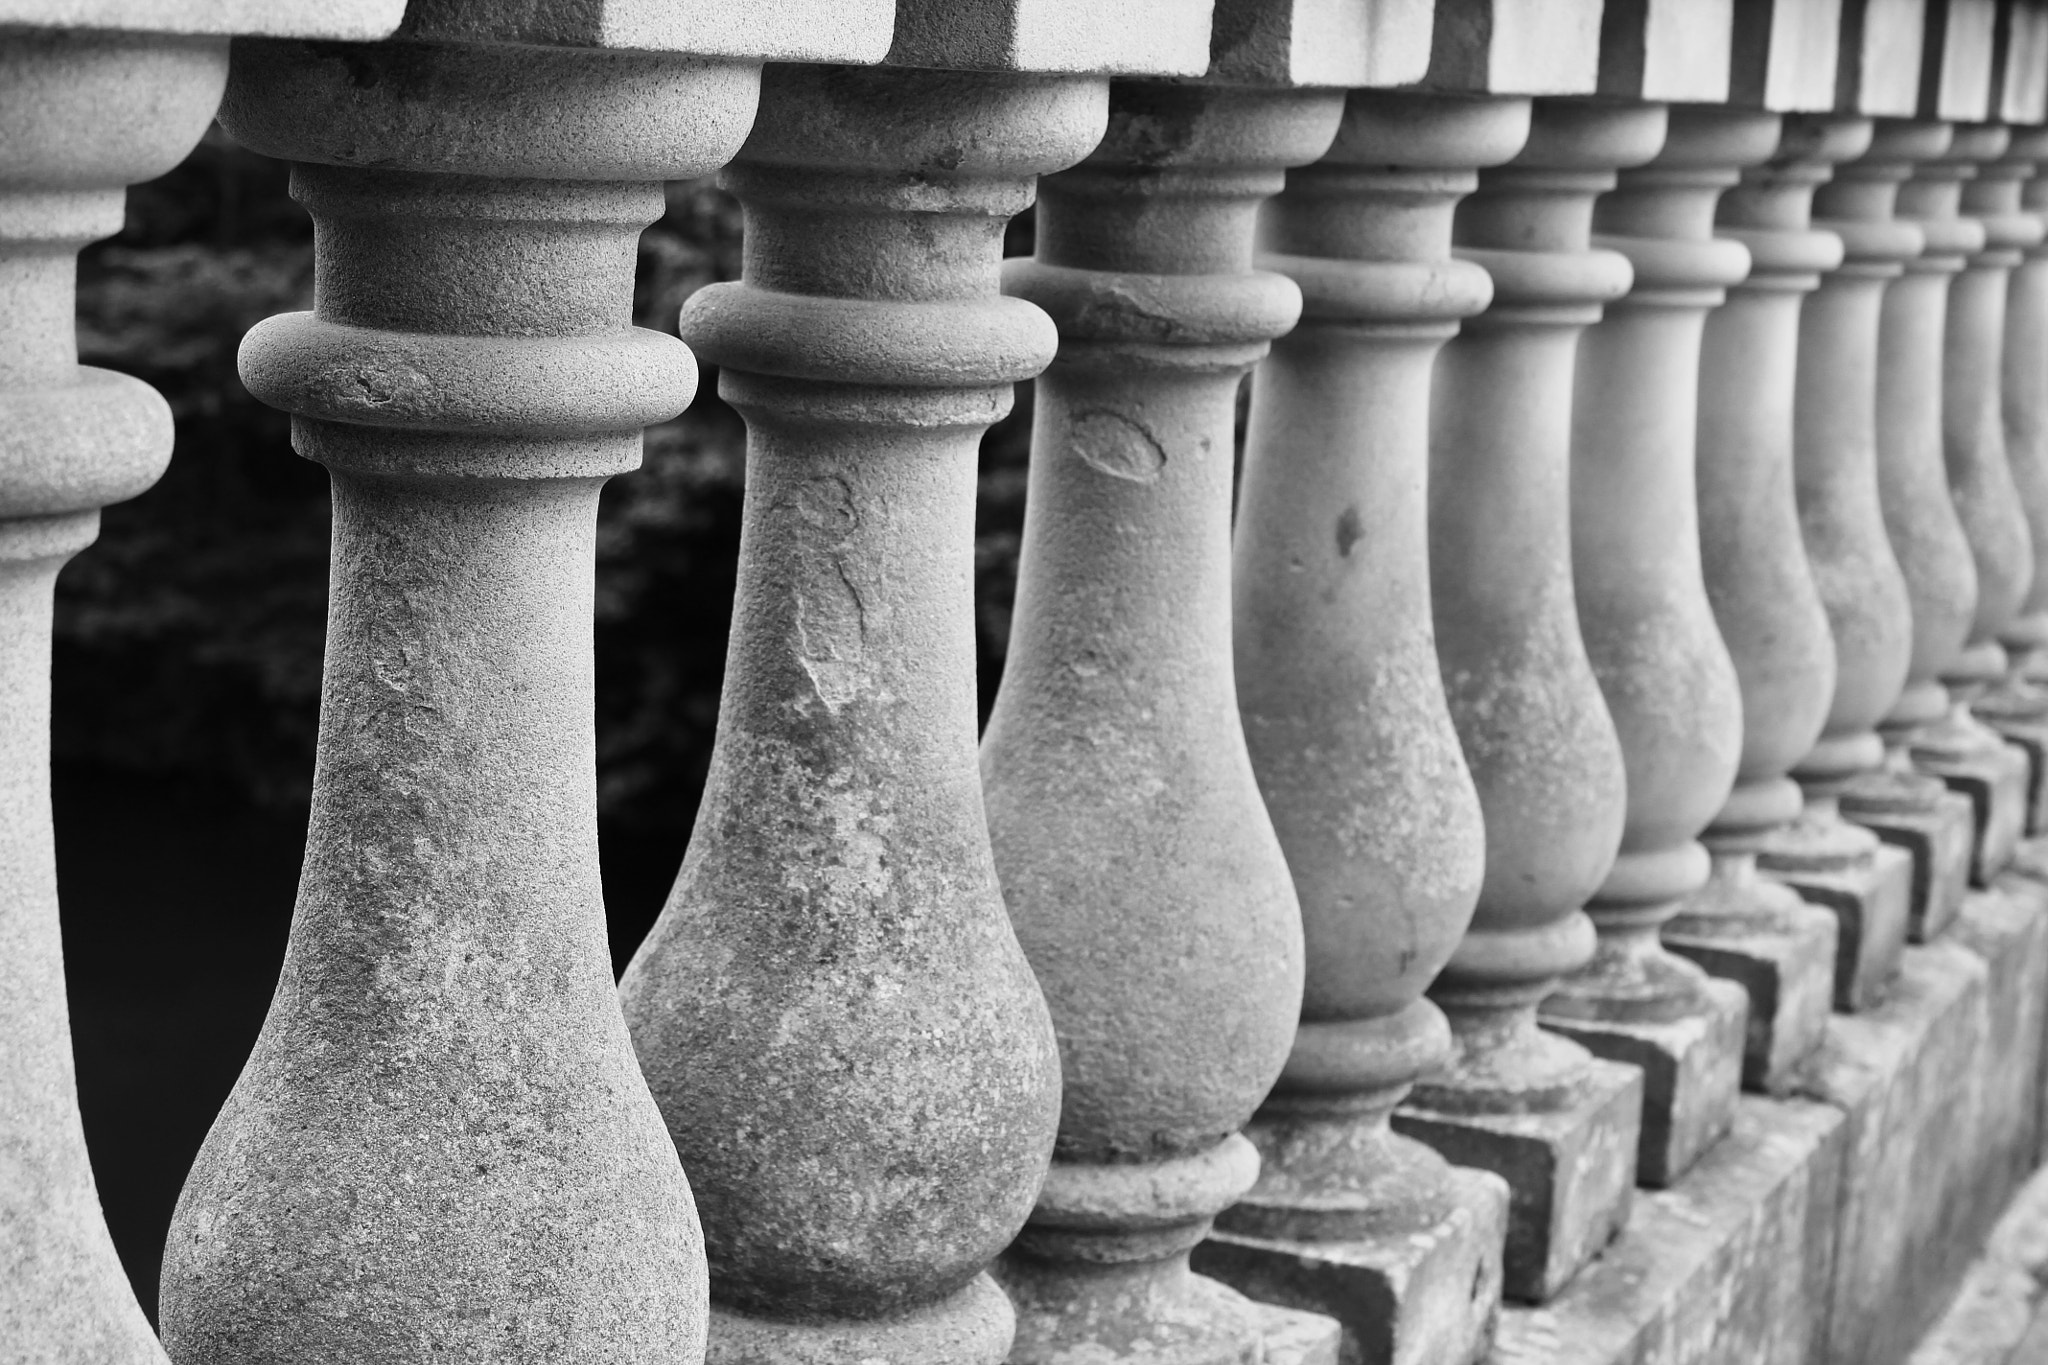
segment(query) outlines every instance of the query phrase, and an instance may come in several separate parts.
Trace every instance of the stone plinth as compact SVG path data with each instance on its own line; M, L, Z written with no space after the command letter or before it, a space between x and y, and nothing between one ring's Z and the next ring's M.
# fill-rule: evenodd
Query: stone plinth
M1671 1189L1642 1193L1625 1233L1557 1299L1543 1308L1507 1307L1490 1365L1806 1365L1819 1358L1835 1247L1835 1216L1843 1172L1845 1126L1840 1112L1825 1105L1744 1097L1729 1134Z

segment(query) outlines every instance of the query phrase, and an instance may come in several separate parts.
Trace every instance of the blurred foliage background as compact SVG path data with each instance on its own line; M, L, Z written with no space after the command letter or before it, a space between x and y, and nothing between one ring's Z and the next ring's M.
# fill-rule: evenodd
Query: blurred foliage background
M125 229L80 257L78 326L83 361L140 376L167 396L177 421L176 449L167 476L141 498L107 509L99 538L58 579L53 740L60 882L82 1108L107 1217L140 1299L152 1313L164 1230L191 1159L244 1062L266 1009L288 929L310 793L325 618L329 509L326 472L291 452L286 417L253 400L237 379L235 355L245 330L269 314L312 306L312 225L288 194L288 168L236 147L216 130L177 171L130 191ZM613 956L621 968L662 905L693 821L714 734L734 579L745 456L743 423L716 396L716 373L707 366L696 403L682 417L648 432L644 468L610 482L600 503L595 626L600 837ZM682 300L701 285L739 275L738 207L710 179L669 186L666 215L641 238L635 292L636 321L672 332ZM1021 528L1029 393L984 442L975 554L983 715L999 678ZM1030 252L1030 215L1011 226L1010 253Z

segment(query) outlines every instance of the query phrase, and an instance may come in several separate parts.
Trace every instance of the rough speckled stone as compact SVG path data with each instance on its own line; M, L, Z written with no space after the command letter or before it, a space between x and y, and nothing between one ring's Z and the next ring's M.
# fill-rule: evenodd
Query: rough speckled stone
M1703 568L1709 600L1741 685L1744 718L1742 752L1734 790L1703 836L1715 862L1710 880L1663 929L1664 944L1712 973L1738 981L1751 995L1743 1082L1752 1089L1781 1091L1793 1066L1818 1042L1831 999L1838 932L1831 918L1756 871L1757 856L1802 810L1802 792L1786 775L1823 733L1836 691L1834 648L1829 622L1803 546L1793 479L1795 374L1802 299L1841 258L1840 239L1807 227L1813 189L1868 141L1867 125L1797 126L1787 135L1776 117L1716 109L1673 116L1739 126L1746 120L1776 143L1769 161L1746 169L1716 207L1716 231L1749 249L1752 269L1707 320L1702 341L1697 468ZM1764 56L1738 44L1744 71Z
M1857 777L1844 793L1840 804L1846 816L1907 853L1912 860L1908 942L1927 943L1940 936L1959 912L1969 884L1975 842L1975 811L1968 797L1935 778L1893 764L1911 762L1902 751L1888 755L1886 768Z
M1834 1220L1844 1157L1842 1115L1825 1105L1746 1097L1739 1103L1734 1129L1671 1190L1642 1194L1624 1235L1550 1306L1506 1309L1490 1365L1809 1365L1817 1361L1835 1242Z
M100 506L139 494L162 472L172 444L170 413L157 393L135 379L77 365L73 261L80 246L121 229L125 185L164 173L189 151L206 128L226 76L226 45L219 40L0 32L0 1038L0 1295L0 1360L10 1365L162 1365L164 1357L127 1283L102 1217L78 1108L64 974L48 781L52 586L65 561L96 537ZM95 935L74 939L74 950L94 951Z
M1924 732L1916 738L1913 752L1917 768L1941 779L1953 791L1969 799L1973 818L1973 840L1969 864L1971 884L1985 887L2011 862L2025 828L2029 806L2027 791L2029 765L2021 747L2006 742L1973 717L1960 718L1938 735ZM1960 741L1952 748L1943 741L1950 735L1957 735Z
M1511 1301L1542 1303L1558 1293L1626 1224L1635 1185L1644 1088L1642 1068L1588 1058L1585 1077L1571 1090L1568 1104L1511 1112L1440 1112L1412 1100L1395 1111L1395 1130L1425 1142L1455 1164L1494 1172L1507 1180L1511 1195L1503 1256L1502 1293Z
M295 449L329 467L334 489L333 561L319 748L305 866L282 974L260 1037L179 1198L164 1259L160 1312L167 1349L176 1361L496 1361L695 1360L706 1330L703 1242L682 1167L634 1058L611 978L596 844L590 622L596 501L604 478L638 466L641 427L679 412L695 389L695 364L680 342L629 326L635 240L662 209L662 179L702 173L734 152L754 108L757 69L652 53L238 41L223 118L245 144L297 162L292 187L316 221L317 311L269 319L244 341L241 373L254 394L292 412Z
M1736 983L1709 977L1699 983L1696 1005L1682 1016L1666 1020L1548 1020L1549 1025L1603 1058L1643 1068L1645 1085L1637 1174L1638 1183L1651 1188L1667 1187L1729 1130L1740 1085L1746 1037L1748 993Z
M1459 1169L1449 1176L1457 1191L1443 1220L1435 1226L1405 1229L1401 1235L1312 1241L1216 1231L1195 1250L1196 1269L1233 1285L1258 1300L1327 1312L1343 1325L1341 1365L1460 1365L1481 1360L1493 1340L1502 1289L1500 1253L1509 1213L1507 1184L1489 1172Z
M1657 932L1709 879L1710 859L1697 837L1721 810L1734 784L1743 745L1740 680L1718 631L1701 570L1695 464L1701 343L1706 314L1750 268L1746 248L1711 234L1714 205L1743 165L1762 160L1777 142L1769 119L1726 121L1672 118L1655 158L1617 157L1608 165L1627 167L1593 209L1594 242L1629 258L1635 284L1580 338L1573 396L1571 494L1575 598L1586 647L1620 739L1627 775L1627 815L1616 865L1586 907L1601 935L1593 962L1566 976L1541 1007L1546 1022L1610 1059L1647 1065L1639 1179L1656 1185L1672 1180L1729 1123L1740 1079L1746 996L1664 949ZM1566 116L1589 141L1633 121L1654 136L1663 106L1587 106Z
M2005 1209L1946 1312L1909 1355L1907 1365L2035 1365L2048 1358L2048 1170L2034 1174Z
M1415 1121L1396 1125L1457 1161L1497 1171L1512 1189L1507 1275L1509 1294L1540 1298L1570 1278L1624 1219L1633 1161L1588 1173L1581 1157L1636 1146L1641 1087L1596 1064L1582 1047L1537 1026L1536 1007L1561 975L1589 961L1596 939L1582 906L1611 870L1625 815L1624 769L1618 741L1580 634L1570 570L1570 392L1577 338L1628 285L1628 265L1616 252L1589 250L1588 208L1617 149L1613 138L1579 138L1572 119L1544 118L1531 127L1529 145L1507 165L1483 169L1453 228L1459 251L1493 278L1493 302L1444 348L1433 375L1430 488L1431 573L1439 672L1485 816L1486 870L1473 923L1430 991L1449 1019L1457 1048L1446 1067L1423 1077L1412 1097ZM1445 101L1419 106L1439 138L1487 106ZM1623 126L1621 158L1647 156L1651 131ZM1416 139L1384 154L1422 160Z
M714 1306L709 1357L726 1363L871 1358L993 1365L1010 1353L1015 1317L983 1268L1017 1233L1039 1192L1059 1115L1059 1073L1051 1022L1003 907L975 763L970 560L976 443L1021 381L1051 360L1056 335L1043 311L999 295L1002 223L1031 200L1033 176L1072 164L1102 135L1107 81L779 65L767 68L758 124L724 179L747 213L743 280L702 290L687 303L680 330L721 366L721 394L748 420L748 481L734 622L712 767L694 835L668 904L621 983L635 1044L704 1207Z
M1013 1365L1141 1358L1167 1365L1257 1352L1261 1326L1242 1295L1187 1271L1187 1252L1258 1175L1257 1155L1238 1132L1282 1071L1302 1008L1302 914L1295 883L1312 895L1311 867L1288 868L1246 750L1232 669L1230 517L1235 400L1241 377L1298 318L1302 294L1288 278L1251 268L1256 209L1295 166L1324 152L1342 115L1342 93L1120 82L1112 91L1108 134L1088 161L1041 184L1035 257L1005 266L1004 289L1044 307L1060 328L1060 353L1037 384L1029 488L1009 657L981 748L989 825L1004 896L1059 1033L1064 1091L1054 1166L1029 1224L998 1268L1020 1311ZM1336 925L1324 950L1342 964L1358 928Z
M1443 341L1488 297L1484 272L1451 256L1452 209L1474 182L1473 166L1510 156L1528 131L1525 103L1442 105L1433 100L1361 90L1350 97L1328 156L1296 173L1264 215L1262 263L1291 277L1303 292L1304 321L1276 345L1254 383L1236 525L1234 592L1236 671L1249 754L1301 900L1309 960L1300 1028L1285 1072L1248 1132L1267 1159L1258 1186L1219 1222L1234 1236L1285 1242L1299 1250L1248 1283L1291 1283L1291 1302L1313 1304L1346 1320L1348 1349L1369 1359L1407 1358L1420 1349L1467 1361L1484 1348L1498 1283L1503 1219L1496 1185L1455 1176L1439 1155L1389 1129L1389 1114L1417 1076L1435 1068L1452 1049L1441 1012L1421 995L1464 935L1486 866L1480 807L1445 701L1433 636L1428 549L1429 369ZM1377 1307L1364 1312L1341 1278L1316 1274L1324 1241L1373 1286Z
M1837 1015L1809 1067L1802 1093L1844 1111L1846 1142L1826 1352L1813 1355L1816 1365L1896 1365L1943 1309L1976 1247L1967 1227L1971 1212L1956 1187L1959 1169L1967 1166L1973 1105L1987 1067L1986 967L1975 954L1955 943L1907 948L1892 995L1873 1010L1854 1016Z
M1839 928L1835 916L1802 900L1798 893L1750 870L1747 877L1718 865L1713 880L1661 934L1666 947L1716 976L1739 984L1749 995L1742 1073L1744 1089L1782 1095L1794 1084L1797 1068L1820 1041L1834 1000ZM1701 911L1724 895L1733 903L1732 912Z
M1906 944L1911 917L1913 862L1909 852L1879 840L1874 833L1838 816L1818 821L1804 819L1780 832L1759 856L1760 865L1811 903L1832 913L1838 925L1837 947L1833 965L1833 1000L1836 1009L1851 1012L1867 1008L1882 998Z

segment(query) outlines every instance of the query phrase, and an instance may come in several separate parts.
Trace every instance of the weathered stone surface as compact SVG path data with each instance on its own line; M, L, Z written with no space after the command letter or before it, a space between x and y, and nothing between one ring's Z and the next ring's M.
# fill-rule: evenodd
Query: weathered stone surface
M1837 1016L1809 1067L1803 1094L1845 1111L1845 1152L1827 1350L1811 1358L1834 1365L1892 1365L1902 1359L1945 1306L1975 1247L1966 1229L1968 1211L1955 1188L1972 1110L1986 1068L1986 968L1975 954L1955 943L1907 948L1893 992L1880 1006L1861 1015Z
M1657 932L1709 878L1711 860L1697 837L1727 801L1739 766L1743 738L1739 681L1714 619L1701 568L1695 471L1699 361L1705 314L1750 268L1746 249L1712 235L1714 205L1743 165L1764 159L1777 141L1767 119L1715 120L1673 117L1661 151L1640 168L1622 169L1617 186L1595 203L1593 243L1626 255L1634 270L1634 287L1580 337L1573 394L1571 494L1575 599L1586 648L1620 740L1626 771L1627 814L1617 863L1586 907L1600 934L1594 960L1564 978L1541 1006L1546 1022L1604 1056L1648 1067L1639 1180L1665 1184L1728 1126L1740 1082L1745 995L1662 948ZM1575 110L1568 137L1595 146L1632 120L1664 119L1661 105Z
M1343 1326L1324 1314L1291 1309L1268 1303L1257 1303L1254 1308L1260 1324L1263 1365L1341 1365Z
M1841 0L1842 25L1835 109L1847 115L1910 117L1918 111L1921 88L1926 0Z
M1752 0L1734 6L1728 103L1739 108L1759 108L1776 112L1823 111L1834 109L1842 38L1843 0Z
M695 364L678 341L629 327L635 239L662 211L661 181L719 165L737 149L755 104L757 69L665 56L538 50L246 42L237 43L223 118L245 144L296 161L294 192L317 221L317 311L269 319L243 343L241 375L254 394L293 413L294 447L330 468L334 493L334 563L313 812L290 945L265 1027L180 1196L163 1265L162 1329L174 1360L568 1361L698 1357L706 1331L703 1241L677 1154L636 1064L613 987L597 862L590 627L595 509L604 478L638 466L642 426L680 411L695 389Z
M133 378L79 365L74 325L75 252L88 241L120 231L126 185L167 172L190 150L207 127L227 74L224 41L0 31L0 1036L0 1316L0 1359L11 1365L160 1365L165 1358L129 1287L102 1217L78 1107L64 974L49 788L52 588L60 568L98 534L100 506L140 494L161 474L172 448L171 416L161 396ZM93 951L94 935L73 946Z
M1452 209L1474 182L1473 166L1510 156L1526 135L1527 105L1512 101L1441 109L1428 100L1359 90L1349 98L1328 156L1296 173L1265 213L1262 264L1295 280L1303 299L1303 323L1276 344L1254 383L1237 508L1233 590L1235 673L1251 762L1300 898L1309 962L1299 1030L1285 1070L1248 1131L1266 1160L1257 1186L1218 1223L1232 1234L1298 1243L1340 1242L1345 1257L1384 1267L1386 1345L1353 1335L1356 1350L1413 1352L1412 1338L1469 1360L1484 1348L1492 1316L1474 1308L1470 1266L1497 1284L1502 1220L1491 1187L1456 1176L1439 1155L1388 1128L1388 1116L1416 1078L1443 1062L1453 1045L1441 1011L1422 994L1464 935L1485 870L1480 808L1444 698L1432 633L1427 495L1429 366L1458 321L1485 306L1485 274L1450 255ZM1320 1305L1354 1324L1363 1320L1342 1300ZM1428 1274L1408 1264L1426 1243Z
M1407 1229L1401 1235L1310 1241L1238 1231L1216 1231L1195 1250L1195 1269L1230 1283L1259 1300L1332 1313L1343 1325L1342 1365L1458 1365L1483 1359L1494 1338L1502 1288L1500 1251L1507 1228L1509 1195L1505 1183L1489 1172L1454 1169L1449 1178L1456 1190L1440 1223Z
M1984 887L2011 862L2027 822L2030 770L2025 751L1970 714L1958 714L1968 703L1958 700L1948 721L1916 734L1912 750L1916 767L1941 779L1952 791L1968 799L1974 824L1969 867L1971 884Z
M1805 900L1834 914L1839 928L1833 970L1835 1008L1851 1012L1867 1008L1882 997L1908 939L1914 871L1909 852L1882 842L1861 827L1839 819L1823 823L1804 819L1779 834L1759 857L1760 865L1796 890Z
M1621 1086L1580 1047L1537 1026L1536 1008L1558 977L1591 959L1596 935L1581 906L1611 870L1626 810L1621 752L1581 638L1571 593L1569 484L1571 379L1577 336L1628 285L1629 266L1618 254L1588 249L1590 200L1610 179L1611 141L1577 142L1570 117L1541 119L1527 148L1508 166L1484 169L1453 230L1461 253L1492 276L1493 300L1440 354L1431 383L1430 573L1439 673L1485 817L1486 870L1473 923L1430 989L1450 1021L1456 1049L1447 1066L1424 1077L1413 1094L1419 1122L1398 1125L1458 1161L1499 1171L1512 1186L1510 1294L1539 1298L1563 1284L1624 1218L1634 1162L1587 1180L1571 1159L1546 1160L1539 1149L1635 1148L1641 1085ZM1413 106L1416 123L1442 142L1484 119L1529 121L1526 103L1425 100ZM1421 161L1413 135L1365 154Z
M1243 1296L1186 1268L1213 1216L1260 1178L1259 1156L1238 1132L1282 1073L1303 1011L1303 900L1317 901L1312 930L1322 953L1311 1020L1359 1018L1357 980L1383 910L1361 857L1343 905L1327 899L1336 871L1303 858L1291 873L1248 757L1232 666L1231 560L1232 430L1240 378L1301 312L1302 290L1281 274L1250 269L1258 202L1282 188L1284 169L1319 157L1339 127L1342 92L1122 82L1113 90L1108 133L1089 160L1042 183L1035 257L1005 266L1004 289L1045 307L1061 330L1059 355L1037 385L1029 493L1009 658L981 749L989 826L1009 915L1046 995L1060 1042L1064 1093L1054 1165L1030 1221L998 1268L1020 1311L1013 1365L1085 1359L1199 1362L1257 1352L1260 1323ZM1312 780L1290 789L1300 849L1326 849L1329 827L1359 828L1352 790L1330 791L1327 818ZM1327 582L1361 583L1319 531ZM1335 1183L1374 1186L1376 1170L1338 1160ZM1355 472L1335 456L1321 472L1342 482ZM1241 525L1256 520L1248 475ZM1348 1096L1343 1056L1331 1087ZM1335 400L1309 409L1334 421ZM1302 723L1276 706L1277 727Z
M1829 1106L1744 1097L1731 1133L1671 1190L1642 1194L1625 1234L1563 1294L1543 1309L1507 1308L1490 1365L1805 1365L1819 1359L1829 1278L1835 1253L1835 1217L1844 1157L1844 1117Z
M982 1268L1015 1236L1039 1192L1060 1112L1059 1073L1050 1019L1002 902L976 770L969 562L977 439L1011 402L1011 386L1051 360L1056 333L1039 308L999 296L1001 224L1031 200L1033 176L1077 162L1102 135L1106 81L778 65L767 69L759 122L724 179L748 213L744 278L694 295L680 329L722 366L721 393L749 422L749 476L734 624L716 750L696 830L670 901L621 984L637 1050L703 1201L712 1274L711 1360L746 1362L882 1357L996 1365L1012 1348L1014 1314Z
M1640 1185L1662 1189L1676 1180L1729 1129L1741 1080L1746 1037L1748 997L1741 985L1708 977L1700 982L1693 1008L1675 1018L1612 1020L1549 1018L1548 1025L1602 1057L1643 1068L1645 1083L1637 1178Z
M1856 822L1907 853L1913 861L1908 942L1925 944L1940 936L1959 911L1969 887L1976 828L1974 807L1967 795L1952 790L1940 780L1905 768L1893 767L1889 756L1885 768L1856 778L1843 797L1843 807Z
M1799 893L1749 869L1745 878L1739 864L1733 869L1718 865L1709 884L1663 930L1664 945L1712 974L1742 986L1749 998L1742 1072L1744 1089L1782 1095L1794 1084L1797 1068L1819 1042L1834 1002L1840 926L1835 915L1802 899ZM1730 908L1723 913L1714 907L1725 896Z
M691 52L705 56L787 61L871 63L880 60L891 45L895 5L889 0L752 0L737 6L709 0L522 0L514 5L495 0L409 0L401 36L437 42L500 43L587 48ZM990 23L1023 6L999 4L986 5L976 18Z
M2041 1141L2042 1071L2048 1060L2043 1031L2048 1031L2048 885L2009 872L1990 890L1971 894L1948 939L1976 954L1986 966L1986 1047L1974 1120L1967 1133L1974 1170L1963 1182L1962 1194L1973 1211L1966 1224L1972 1244L1984 1238L2006 1204L2033 1169Z
M1908 1365L2031 1365L2048 1358L2048 1171L2035 1174L2006 1207L1947 1310L1908 1357Z
M901 66L966 71L1000 71L1147 76L1200 76L1210 67L1210 0L1133 0L1111 6L1084 0L894 0L895 36L886 61ZM664 0L643 0L659 6Z
M1605 98L1718 105L1728 98L1735 4L1730 0L1617 0L1602 7L1597 93Z
M1570 1090L1567 1102L1513 1112L1446 1112L1413 1099L1394 1112L1395 1130L1426 1143L1457 1165L1494 1172L1506 1180L1510 1193L1501 1287L1508 1300L1541 1304L1555 1295L1618 1234L1626 1223L1635 1185L1644 1085L1641 1068L1588 1059L1585 1076ZM1428 1088L1425 1097L1442 1093Z
M1781 842L1806 805L1800 787L1786 775L1823 734L1837 690L1831 627L1803 545L1793 474L1795 377L1802 300L1843 257L1839 238L1807 227L1812 195L1837 163L1866 146L1869 126L1857 121L1807 122L1784 135L1775 116L1699 110L1679 117L1767 128L1776 145L1769 161L1747 169L1716 206L1716 231L1750 250L1751 272L1708 317L1703 335L1696 480L1700 506L1702 562L1708 596L1741 686L1744 719L1741 757L1733 792L1702 837L1714 860L1711 879L1664 928L1664 943L1710 972L1740 982L1751 995L1743 1083L1754 1089L1782 1091L1793 1066L1818 1043L1833 992L1838 931L1832 917L1756 870L1758 857Z

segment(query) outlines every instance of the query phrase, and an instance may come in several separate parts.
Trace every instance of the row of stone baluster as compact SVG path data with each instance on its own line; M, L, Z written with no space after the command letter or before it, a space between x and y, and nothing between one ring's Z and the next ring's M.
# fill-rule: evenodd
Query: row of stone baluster
M242 144L293 163L292 191L316 222L316 306L250 332L241 373L333 478L332 581L315 798L291 940L264 1030L180 1197L163 1263L161 1341L177 1362L696 1360L728 1362L1246 1361L1320 1329L1223 1286L1335 1315L1368 1360L1389 1349L1420 1261L1465 1265L1443 1359L1481 1352L1499 1287L1525 1302L1553 1296L1621 1224L1632 1184L1672 1182L1728 1127L1738 1083L1780 1088L1836 1009L1878 999L1909 933L1927 938L2010 852L2048 740L2048 555L2048 253L2042 252L2048 17L2031 4L1676 3L1402 4L1093 3L695 5L429 0L238 6L0 2L0 121L0 1361L160 1361L100 1222L72 1088L46 792L50 583L169 454L169 413L146 385L75 363L72 254L121 225L122 186L169 169L215 115ZM691 298L680 329L749 426L744 526L721 719L701 812L667 910L614 990L595 852L590 611L597 492L693 394L691 349L629 323L636 239L673 180L718 168L745 210L744 277ZM977 441L1037 377L1028 505L1009 662L977 758L970 630ZM1003 227L1037 192L1036 256L1002 262ZM1509 1150L1529 1133L1575 1160L1532 1176ZM1240 478L1232 468L1239 380L1255 368Z

